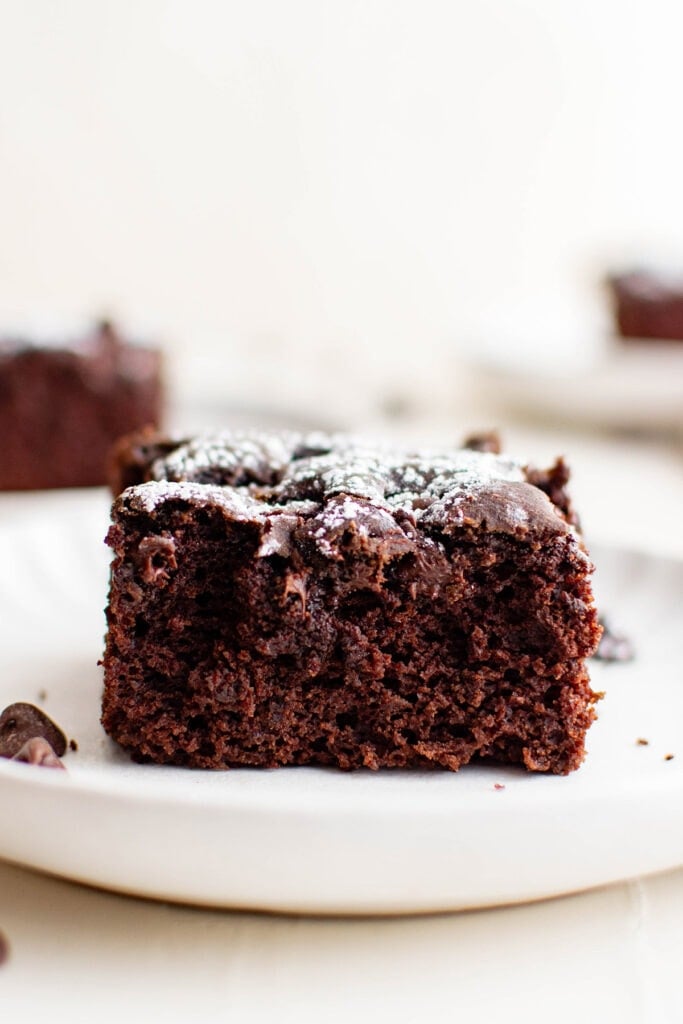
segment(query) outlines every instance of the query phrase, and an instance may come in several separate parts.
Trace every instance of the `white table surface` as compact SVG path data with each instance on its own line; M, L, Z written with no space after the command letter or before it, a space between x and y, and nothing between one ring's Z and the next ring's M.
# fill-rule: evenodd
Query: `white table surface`
M139 1021L333 1022L340 1021L420 1022L465 1019L535 1022L683 1022L683 870L534 905L421 918L385 920L314 920L182 908L106 894L0 863L0 928L10 944L10 958L0 969L0 1020ZM541 434L535 429L514 426L507 431L510 450L520 448L541 458L561 450L570 455L575 471L574 491L589 538L683 556L683 453L680 444L596 437L561 430ZM11 808L0 808L0 828L11 827ZM649 512L656 509L656 528L651 530ZM449 421L448 436L458 436Z

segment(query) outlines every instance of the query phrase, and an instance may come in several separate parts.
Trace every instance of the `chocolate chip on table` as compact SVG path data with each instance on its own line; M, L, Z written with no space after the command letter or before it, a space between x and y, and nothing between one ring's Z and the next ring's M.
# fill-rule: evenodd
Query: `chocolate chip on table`
M64 765L48 741L41 737L35 737L28 740L13 757L12 760L45 767L65 770Z
M46 715L40 709L29 703L18 702L7 707L0 715L0 757L14 758L29 740L41 738L47 742L58 759L65 753L67 745L66 737L60 728Z
M627 636L614 632L607 620L601 616L599 621L603 628L603 633L597 650L593 656L595 660L606 662L625 662L633 660L635 656L633 645Z
M0 932L0 967L8 961L9 957L9 944L6 938L2 932Z
M463 447L469 450L481 452L485 453L500 454L502 450L502 443L500 435L497 430L489 430L471 434L465 439Z

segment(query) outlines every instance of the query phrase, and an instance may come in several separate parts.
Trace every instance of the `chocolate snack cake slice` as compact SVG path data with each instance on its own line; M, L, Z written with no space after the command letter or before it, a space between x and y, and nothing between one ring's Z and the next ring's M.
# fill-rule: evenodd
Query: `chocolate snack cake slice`
M683 341L683 273L668 273L653 270L638 269L610 275L607 280L617 333L624 339L656 339L670 341Z
M317 764L353 768L407 767L456 769L478 758L521 764L532 770L566 773L580 766L597 696L591 690L585 660L595 650L600 633L591 590L591 565L573 521L564 486L566 470L562 463L543 473L490 451L452 450L426 454L377 449L346 437L241 434L200 438L177 445L146 437L147 462L139 441L131 443L129 466L121 449L117 459L122 478L142 480L116 497L108 542L114 552L109 599L102 722L107 732L138 760L206 768Z
M0 434L2 438L2 457L0 461L0 491L99 485L105 483L108 453L116 438L149 424L158 425L162 410L161 354L158 350L130 344L111 324L105 321L90 332L72 339L46 340L11 337L0 338Z

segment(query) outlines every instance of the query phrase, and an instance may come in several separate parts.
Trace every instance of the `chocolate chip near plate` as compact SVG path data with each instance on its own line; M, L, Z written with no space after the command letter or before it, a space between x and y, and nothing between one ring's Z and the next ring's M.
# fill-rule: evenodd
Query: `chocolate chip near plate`
M613 630L609 622L602 615L599 620L603 628L603 633L597 650L593 656L595 660L606 662L627 662L633 660L635 656L633 645L629 638Z
M9 958L9 944L6 938L2 932L0 932L0 966L6 963Z
M463 447L470 450L487 453L500 454L502 450L502 443L500 435L497 430L488 430L470 434L464 441Z
M53 768L65 770L65 767L49 743L43 737L35 737L28 740L13 757L12 760L49 768Z
M47 741L56 756L60 757L65 753L67 745L66 738L63 732L47 715L34 705L22 702L18 702L7 707L0 716L0 757L13 758L29 740L39 737Z

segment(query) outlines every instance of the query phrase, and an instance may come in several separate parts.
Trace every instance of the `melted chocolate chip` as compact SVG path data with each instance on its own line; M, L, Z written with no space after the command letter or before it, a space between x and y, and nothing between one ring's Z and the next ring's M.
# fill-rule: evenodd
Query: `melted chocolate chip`
M9 957L9 944L6 938L2 932L0 932L0 967L8 961Z
M42 738L47 742L55 755L60 758L66 751L67 743L65 735L55 723L37 707L28 703L18 702L7 707L0 716L0 757L14 758L31 739Z
M158 536L145 537L140 543L139 549L142 565L141 575L145 583L156 584L166 582L169 578L170 572L178 567L175 556L175 542L172 537Z
M28 740L13 757L12 760L44 767L65 770L63 764L47 740L41 737L35 737Z

